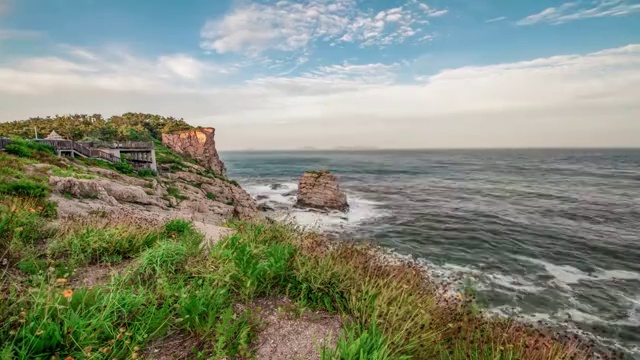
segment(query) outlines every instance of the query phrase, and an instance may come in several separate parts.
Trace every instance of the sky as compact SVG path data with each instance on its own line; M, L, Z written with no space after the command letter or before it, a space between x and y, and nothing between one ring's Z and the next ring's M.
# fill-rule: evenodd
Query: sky
M106 116L128 112L146 112L182 118L193 125L215 127L218 150L254 150L351 147L414 148L640 147L640 0L185 0L181 1L121 0L0 0L0 121L69 113L100 113Z

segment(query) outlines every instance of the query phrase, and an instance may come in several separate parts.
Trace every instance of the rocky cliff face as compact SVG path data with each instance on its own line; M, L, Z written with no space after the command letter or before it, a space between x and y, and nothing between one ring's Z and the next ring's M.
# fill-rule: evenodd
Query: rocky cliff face
M178 133L162 135L162 143L175 152L188 156L194 159L201 165L213 171L220 176L226 176L226 169L224 164L220 159L216 150L214 138L215 132L215 128L198 128Z
M327 171L314 171L312 172L305 172L301 177L299 181L297 206L325 210L334 210L347 211L349 207L345 193L341 191L336 176Z

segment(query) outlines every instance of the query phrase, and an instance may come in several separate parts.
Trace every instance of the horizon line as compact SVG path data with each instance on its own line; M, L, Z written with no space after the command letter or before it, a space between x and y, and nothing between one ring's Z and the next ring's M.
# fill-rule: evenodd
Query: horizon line
M426 148L376 148L358 147L350 148L346 147L342 148L338 147L332 148L292 148L270 149L254 149L248 148L244 149L224 150L218 150L218 152L290 152L294 151L299 152L363 152L386 151L440 151L467 150L471 151L476 150L640 150L640 146L636 146L586 147L478 147Z

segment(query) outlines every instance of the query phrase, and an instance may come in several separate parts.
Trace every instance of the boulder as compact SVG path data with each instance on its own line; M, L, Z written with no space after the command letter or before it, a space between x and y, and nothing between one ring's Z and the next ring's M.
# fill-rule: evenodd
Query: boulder
M188 156L194 159L201 165L213 171L220 176L226 176L226 169L224 164L220 159L216 150L214 138L215 132L215 128L198 128L177 133L166 134L162 134L162 143L175 152Z
M340 188L336 176L325 170L321 171L312 171L306 172L300 177L299 182L297 198L297 206L301 207L324 210L334 210L347 211L349 208L346 195Z

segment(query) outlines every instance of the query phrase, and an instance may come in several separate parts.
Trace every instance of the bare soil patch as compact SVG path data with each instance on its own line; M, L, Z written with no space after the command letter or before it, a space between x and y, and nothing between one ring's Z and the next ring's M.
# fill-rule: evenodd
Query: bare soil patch
M112 276L122 273L128 266L132 264L132 261L127 261L114 265L110 264L103 264L93 265L77 269L73 275L69 279L69 284L74 287L81 287L90 288L96 286L103 285L109 282Z
M334 348L342 331L342 321L340 316L336 314L330 314L325 311L301 311L298 306L286 298L264 298L255 300L251 306L263 325L255 346L255 353L258 360L320 359L321 348L325 345L330 348Z
M199 342L194 337L182 332L175 332L153 342L144 349L143 356L144 359L162 360L181 360L194 358L196 354L194 351L199 348Z

